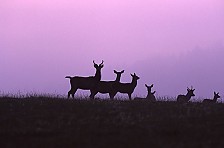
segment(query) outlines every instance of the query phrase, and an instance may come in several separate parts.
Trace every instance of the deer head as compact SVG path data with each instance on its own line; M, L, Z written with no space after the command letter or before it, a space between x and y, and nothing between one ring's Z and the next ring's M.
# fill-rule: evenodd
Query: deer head
M95 61L93 59L94 66L97 70L103 68L104 65L103 64L104 61L102 59L102 61L99 65L95 63Z
M139 77L134 73L134 76L132 73L131 75L134 81L136 81L141 78Z
M220 98L219 91L217 94L214 90L214 98L217 98L215 99Z
M149 93L150 92L151 94L151 90L154 85L153 84L149 86L146 84L145 85Z
M187 91L188 91L187 95L190 96L195 96L195 93L194 95L195 88L194 90L192 86L190 90L187 86Z

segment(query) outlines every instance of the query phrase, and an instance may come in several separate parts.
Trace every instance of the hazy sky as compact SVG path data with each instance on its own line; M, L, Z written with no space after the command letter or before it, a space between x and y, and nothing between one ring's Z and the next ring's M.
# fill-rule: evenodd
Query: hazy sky
M134 94L145 96L146 92L145 83L149 84L154 83L158 96L175 96L180 93L186 93L186 87L193 85L196 90L195 92L197 97L212 97L214 90L224 93L224 71L223 67L224 59L224 0L218 0L115 0L111 1L107 0L47 0L43 1L37 0L1 0L0 5L0 66L1 70L0 85L0 91L14 93L19 91L26 92L30 91L51 93L66 94L70 87L68 80L63 78L67 75L81 75L85 76L94 75L95 71L93 67L92 60L96 60L99 64L103 58L105 62L105 66L102 71L102 80L112 80L116 78L112 70L126 70L122 77L122 82L127 82L131 81L130 73L136 72L140 77L139 83ZM77 91L81 93L86 91Z

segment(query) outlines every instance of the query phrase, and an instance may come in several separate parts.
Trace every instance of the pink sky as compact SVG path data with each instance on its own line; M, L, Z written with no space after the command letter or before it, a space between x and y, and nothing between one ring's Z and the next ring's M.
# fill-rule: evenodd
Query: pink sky
M134 94L145 96L146 90L143 83L154 83L158 95L162 96L166 95L173 96L180 93L186 93L186 87L192 85L196 87L196 97L212 97L214 90L224 93L223 81L224 71L222 67L224 51L224 0L160 0L115 0L111 1L105 0L66 0L47 0L43 1L35 0L1 0L0 5L0 65L1 69L0 88L1 92L10 92L14 93L20 91L28 92L32 91L37 92L44 92L66 94L70 87L68 81L63 77L67 75L81 75L85 76L94 75L95 70L92 66L92 60L99 62L103 59L106 67L102 70L103 80L113 80L115 76L112 71L113 69L122 70L126 70L122 78L123 83L130 81L130 73L136 72L141 78Z

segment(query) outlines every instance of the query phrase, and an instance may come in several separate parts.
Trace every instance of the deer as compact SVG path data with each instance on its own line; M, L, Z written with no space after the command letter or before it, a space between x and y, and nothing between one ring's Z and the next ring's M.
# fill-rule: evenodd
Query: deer
M137 85L137 80L141 78L139 77L134 73L135 74L129 74L132 76L132 80L131 83L120 83L122 82L117 83L114 85L113 86L114 89L117 94L117 92L124 93L128 94L129 100L131 100L131 96L134 91L134 90Z
M155 95L154 95L156 91L152 92L151 91L151 90L154 85L153 84L149 86L146 84L145 85L145 86L147 89L148 94L147 95L145 98L141 98L137 97L133 99L136 100L141 100L141 99L145 100L149 100L151 102L155 102L156 100Z
M109 93L110 99L114 99L115 94L116 96L116 91L114 91L113 86L114 84L115 86L115 84L120 82L121 76L124 72L124 70L123 70L119 72L115 70L114 69L114 73L117 75L115 80L113 81L100 81L99 84L98 82L96 86L91 93L90 98L94 99L94 97L98 92L104 94Z
M70 77L72 76L66 76L65 78L71 79L70 80L71 89L68 92L68 98L69 98L71 94L73 99L75 94L77 90L77 89L88 90L92 91L93 89L101 79L101 69L104 67L103 62L105 61L101 60L103 61L99 64L96 64L93 59L94 69L95 67L96 71L95 76L84 77L78 76Z
M148 93L146 99L147 99L152 102L155 102L156 100L155 95L154 95L156 91L152 92L151 91L151 90L153 86L153 84L150 86L149 87L146 83L145 86L146 86Z
M187 88L187 92L188 91L186 95L178 95L177 98L177 102L186 103L190 100L192 96L195 96L194 91L196 90L191 87L191 89Z
M217 94L214 90L214 95L213 99L205 99L204 98L203 103L216 103L218 98L220 98L219 91Z

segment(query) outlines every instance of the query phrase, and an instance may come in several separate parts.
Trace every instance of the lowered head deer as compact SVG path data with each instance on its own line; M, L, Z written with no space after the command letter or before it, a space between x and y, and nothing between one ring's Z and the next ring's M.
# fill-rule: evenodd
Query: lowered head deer
M196 95L194 93L195 89L191 88L192 89L187 88L187 92L188 91L186 95L178 95L177 100L177 102L181 102L184 103L188 102L191 98L191 97Z
M136 100L141 100L141 99L145 100L149 100L151 102L155 102L156 100L156 99L154 95L156 91L152 92L152 90L153 84L149 86L146 84L145 85L145 86L147 89L148 94L146 94L148 95L144 98L137 97L133 99Z
M91 92L90 98L92 98L93 99L95 95L99 92L105 94L105 93L109 93L110 98L113 99L116 94L116 91L114 91L113 86L115 84L120 82L121 76L124 72L124 70L123 70L119 72L115 70L114 69L114 73L117 75L115 80L113 81L99 81L96 86Z
M70 80L71 88L69 92L68 93L68 98L69 98L71 94L74 99L74 96L75 92L76 94L77 89L89 90L91 91L97 84L101 79L101 69L102 69L104 65L103 66L103 61L99 64L97 64L93 61L94 66L96 70L95 76L83 77L78 76L70 77L72 76L67 76L64 78L69 78Z
M113 87L116 92L117 94L117 92L124 93L128 94L130 100L131 100L131 96L134 90L137 85L137 80L140 79L135 73L130 75L132 76L132 82L130 83L119 83L121 82L114 84L114 87Z
M218 93L214 92L214 98L212 99L205 99L204 98L203 103L216 103L218 98L220 98L219 91Z

